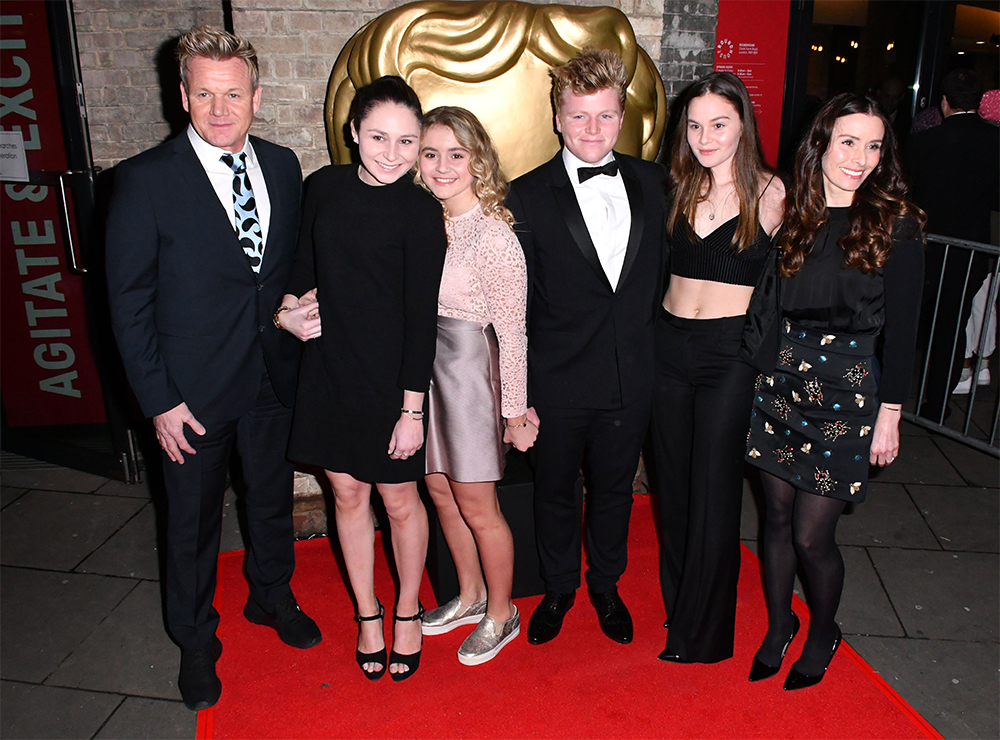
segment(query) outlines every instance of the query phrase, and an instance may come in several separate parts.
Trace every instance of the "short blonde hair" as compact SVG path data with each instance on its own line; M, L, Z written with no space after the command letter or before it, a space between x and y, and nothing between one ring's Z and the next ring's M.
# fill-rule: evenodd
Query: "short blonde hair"
M191 60L196 57L208 58L217 61L227 61L233 58L242 59L247 65L251 80L252 89L256 90L259 85L259 70L256 51L250 42L241 37L205 26L197 26L181 36L177 44L176 53L182 84L188 90L188 66Z
M468 110L460 107L443 106L433 109L423 116L422 132L434 126L445 126L452 131L457 142L470 152L469 170L474 179L473 190L485 214L514 226L514 217L504 204L508 188L503 176L497 152L490 136L478 118ZM418 169L417 182L426 187L421 178Z
M621 110L625 109L628 73L622 58L614 52L604 49L589 47L584 49L575 57L566 63L548 70L552 83L552 100L554 108L558 111L567 90L578 96L591 95L605 89L614 89L618 94Z

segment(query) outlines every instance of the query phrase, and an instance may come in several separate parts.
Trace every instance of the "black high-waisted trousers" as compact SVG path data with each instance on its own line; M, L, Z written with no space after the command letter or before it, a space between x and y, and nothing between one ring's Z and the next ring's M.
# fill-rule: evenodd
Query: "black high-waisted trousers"
M732 657L740 554L740 528L744 455L756 371L739 357L744 315L704 320L679 318L661 310L656 327L656 376L651 427L653 490L658 497L662 534L660 558L661 584L666 612L671 621L666 649L691 662L713 663Z

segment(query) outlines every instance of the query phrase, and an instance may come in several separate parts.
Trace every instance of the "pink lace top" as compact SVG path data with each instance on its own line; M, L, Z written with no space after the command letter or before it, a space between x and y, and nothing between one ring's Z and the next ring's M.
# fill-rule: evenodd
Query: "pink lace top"
M527 344L525 326L527 283L524 255L517 238L507 224L483 213L479 205L454 219L445 219L448 243L438 301L438 314L446 317L492 324L498 337L501 387L501 413L506 418L518 417L526 413L527 362L526 357Z

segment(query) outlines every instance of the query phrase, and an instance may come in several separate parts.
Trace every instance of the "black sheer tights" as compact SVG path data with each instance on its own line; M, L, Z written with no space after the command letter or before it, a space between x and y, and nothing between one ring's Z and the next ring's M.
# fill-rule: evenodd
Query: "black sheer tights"
M810 616L809 633L800 658L794 666L804 675L821 675L829 661L838 630L835 620L844 582L844 565L835 537L837 522L845 507L845 502L797 490L787 482L761 471L766 509L762 554L764 569L764 587L769 616L768 632L756 657L766 664L776 667L781 661L781 654L791 632L793 623L790 609L797 563L801 562L804 571Z

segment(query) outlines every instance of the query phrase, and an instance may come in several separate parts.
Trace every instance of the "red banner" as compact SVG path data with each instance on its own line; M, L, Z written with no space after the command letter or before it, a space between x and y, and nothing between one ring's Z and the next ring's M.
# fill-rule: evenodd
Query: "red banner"
M105 420L104 404L96 365L89 345L82 280L67 269L58 186L5 183L0 196L0 322L3 338L0 385L8 425L19 426L100 423ZM0 130L21 130L25 146L29 171L57 173L68 168L44 2L4 0L0 22Z
M773 166L777 159L784 87L787 41L790 6L789 0L719 0L714 70L730 72L740 77L748 89L753 102L766 160Z

